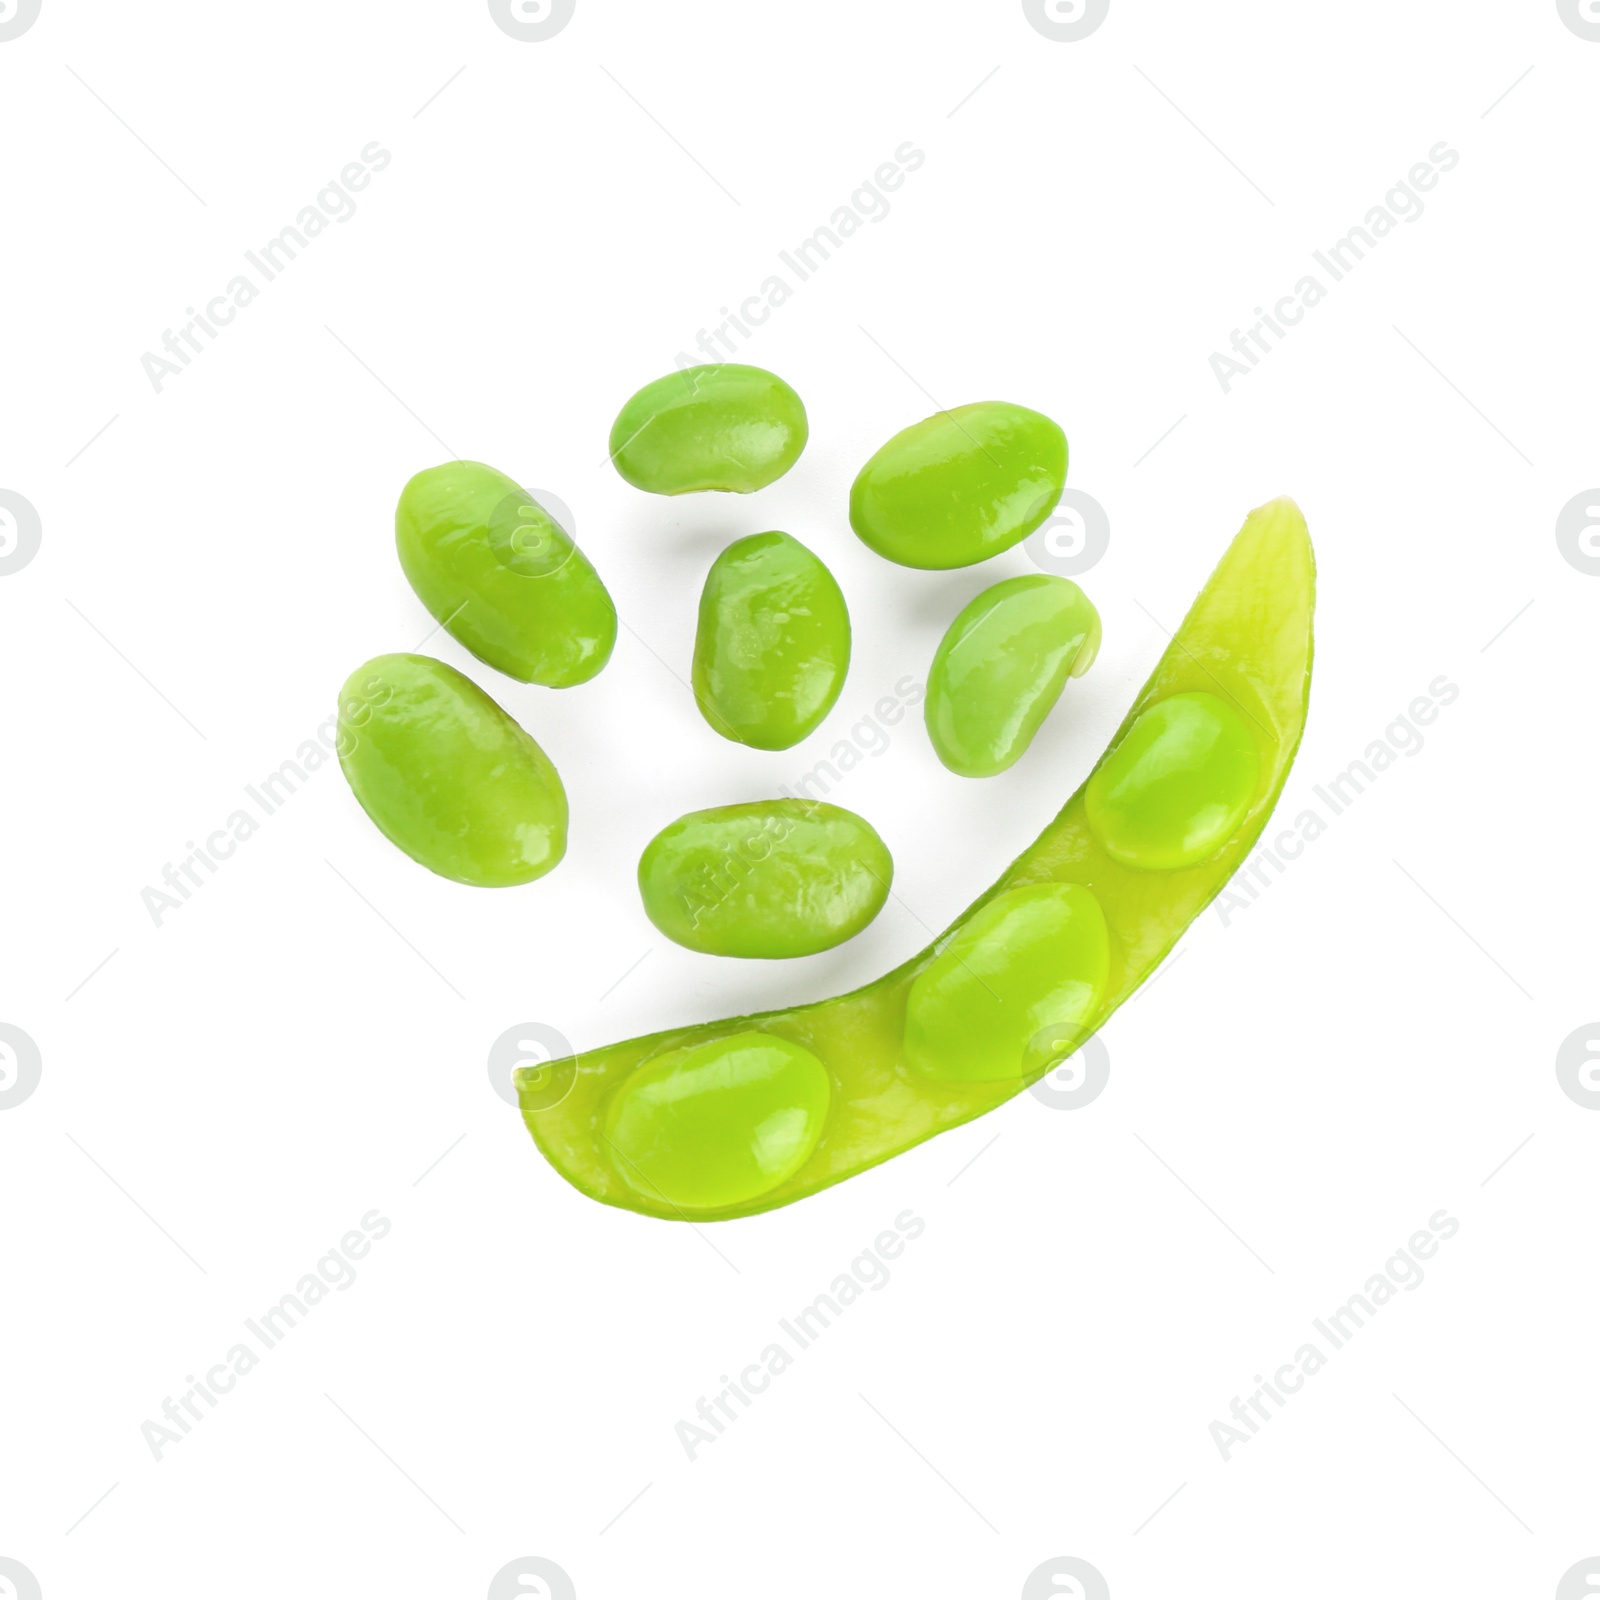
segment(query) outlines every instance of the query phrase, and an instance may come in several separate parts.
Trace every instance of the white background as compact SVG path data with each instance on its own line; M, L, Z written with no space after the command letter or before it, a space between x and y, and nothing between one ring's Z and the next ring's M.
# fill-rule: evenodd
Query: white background
M1594 116L1600 57L1555 5L1124 1L1081 43L1046 39L1015 4L585 0L557 38L517 43L482 5L45 4L39 21L0 49L4 208L0 484L38 508L41 552L0 584L5 839L1 1019L38 1042L43 1082L0 1120L0 1554L29 1568L45 1595L480 1595L515 1557L557 1562L581 1596L1014 1595L1050 1557L1090 1561L1123 1596L1548 1595L1596 1550L1596 1114L1561 1092L1555 1051L1594 1016L1594 624L1600 581L1561 558L1557 513L1597 481ZM593 1205L551 1171L488 1080L488 1047L508 1027L537 1020L579 1045L833 992L899 962L987 884L1078 785L1243 515L1278 492L1304 505L1320 559L1316 684L1285 823L1443 674L1459 698L1247 911L1197 921L1173 966L1109 1024L1110 1087L1079 1112L1029 1097L788 1210L696 1231ZM888 435L940 406L986 397L1039 406L1067 428L1073 484L1107 508L1111 550L1081 581L1105 617L1105 650L1010 774L972 784L937 765L915 712L829 796L869 816L896 854L898 900L851 946L783 966L723 964L668 946L642 916L632 872L644 841L681 810L771 794L822 759L906 673L919 678L955 609L1028 556L943 575L893 569L854 541L844 514L851 475ZM481 680L552 754L573 802L570 854L546 881L491 894L430 877L381 839L328 764L158 928L140 895L315 733L353 667L430 632L392 554L392 507L408 475L459 452L562 497L627 626L602 678L564 693L512 684L436 633L426 647ZM615 409L776 270L906 140L926 162L738 353L791 380L808 404L813 440L794 472L758 496L654 500L623 485L604 460ZM802 748L762 755L713 736L683 687L704 568L729 539L777 526L826 558L852 605L858 651L837 710ZM927 1228L870 1292L693 1463L673 1430L908 1207ZM330 1297L158 1463L140 1428L376 1207L393 1228ZM1460 1233L1228 1463L1207 1430L1444 1207ZM159 395L140 361L374 140L388 170ZM1228 395L1207 361L1444 140L1460 164Z

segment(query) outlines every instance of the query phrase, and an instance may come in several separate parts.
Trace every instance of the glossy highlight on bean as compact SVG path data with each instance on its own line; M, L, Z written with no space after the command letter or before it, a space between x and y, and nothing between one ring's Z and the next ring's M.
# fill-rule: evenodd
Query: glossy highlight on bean
M568 814L565 790L553 764L531 736L476 684L443 662L413 653L375 657L350 676L338 699L337 748L342 769L359 803L386 837L416 861L443 877L478 887L507 887L531 882L553 869L565 853Z
M819 1059L799 1044L752 1031L668 1051L644 1065L619 1087L603 1115L602 1138L617 1175L633 1193L680 1212L715 1212L752 1201L788 1179L812 1154L820 1137L833 1091L827 1071Z
M931 945L892 971L843 995L742 1017L679 1026L577 1054L561 1067L571 1086L555 1104L538 1094L535 1074L516 1076L525 1121L541 1151L566 1180L596 1201L678 1221L690 1213L661 1186L648 1193L625 1178L603 1132L605 1120L635 1079L649 1087L654 1063L737 1037L797 1048L817 1063L831 1085L825 1113L789 1104L790 1123L807 1137L783 1143L784 1160L751 1164L744 1152L761 1117L730 1095L726 1125L707 1112L672 1125L682 1169L734 1161L739 1177L692 1194L696 1221L750 1215L806 1197L989 1111L1035 1081L1102 1025L1157 968L1176 940L1247 859L1282 790L1304 729L1311 673L1315 570L1304 519L1293 502L1279 499L1252 512L1196 600L1089 780L990 888ZM1123 764L1145 747L1131 738L1152 710L1197 695L1220 701L1251 730L1258 766L1243 809L1203 860L1175 869L1128 863L1101 843L1085 799L1097 776L1131 808L1133 854L1164 847L1173 813L1165 804L1139 809L1162 785L1120 787ZM1204 761L1198 769L1202 789L1237 798L1236 768L1222 785ZM819 1122L821 1130L804 1158L796 1156ZM696 1091L713 1097L712 1080L696 1079ZM1187 849L1194 830L1177 830Z
M1068 677L1082 677L1098 654L1102 628L1098 614L1080 588L1067 578L1038 574L1003 580L980 593L954 619L937 649L928 682L924 720L936 752L947 769L966 777L990 777L1006 770L1020 759L1060 696Z
M692 672L695 700L708 724L724 737L763 750L789 749L814 731L837 700L847 674L851 650L851 628L844 597L828 568L804 544L781 531L748 535L724 549L710 568L701 596Z
M913 980L907 998L905 1058L914 1071L940 1080L978 1082L1020 1081L1030 1072L1044 1069L1063 1037L1088 1035L1084 1025L1104 994L1111 961L1106 919L1093 893L1077 883L1045 883L1011 889L993 897L937 947L935 955Z
M867 820L843 808L818 801L783 799L702 810L682 816L651 839L639 862L638 881L646 912L656 927L676 943L705 954L779 960L819 953L852 938L877 916L889 894L894 865L888 849Z
M939 412L897 433L864 465L852 486L849 511L852 528L863 542L887 559L913 568L957 569L990 558L1021 541L1046 521L1063 496L1069 454L1065 434L1051 418L1022 406L990 400Z
M615 607L598 574L564 528L515 481L481 462L455 461L417 473L404 487L396 513L396 544L401 565L415 592L440 625L483 662L518 680L559 688L585 683L604 669L618 632Z
M1086 812L1089 825L1100 847L1122 865L1144 870L1168 870L1195 865L1214 852L1232 833L1254 797L1259 781L1259 761L1250 725L1240 711L1220 697L1203 691L1173 695L1146 710L1105 758L1086 788Z
M805 447L809 433L806 412L798 394L776 374L753 366L728 363L683 368L645 385L622 406L610 433L610 456L619 474L634 487L656 494L673 495L710 490L749 493L771 484L792 468Z

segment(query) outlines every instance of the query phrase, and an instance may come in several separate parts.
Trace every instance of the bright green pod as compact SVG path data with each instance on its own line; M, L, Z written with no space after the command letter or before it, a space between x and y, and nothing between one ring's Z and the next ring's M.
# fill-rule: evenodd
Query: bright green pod
M822 1133L833 1088L827 1070L812 1052L787 1039L750 1030L661 1054L624 1081L606 1108L600 1132L612 1168L629 1191L679 1214L717 1212L752 1202L783 1183L810 1158Z
M637 873L641 896L649 919L669 939L692 950L722 956L774 959L816 954L852 938L874 919L886 901L893 875L891 853L871 825L855 813L823 802L788 799L725 806L684 815L657 834L643 852Z
M620 475L633 486L651 493L670 495L709 490L747 493L761 489L784 475L801 455L809 436L806 412L798 394L774 373L752 366L729 363L683 368L644 386L623 405L610 432L610 456Z
M1100 846L1121 865L1144 870L1169 870L1194 865L1214 853L1232 833L1257 792L1260 765L1250 725L1235 707L1212 693L1200 691L1176 694L1150 707L1140 716L1091 777L1085 794L1087 822Z
M406 854L439 875L473 886L502 887L527 883L550 871L564 855L568 815L566 796L556 768L533 738L476 684L443 662L417 654L390 654L366 662L344 684L338 704L337 745L341 766L358 801L380 830Z
M851 526L864 543L887 559L913 568L948 569L975 564L1014 546L1046 521L1062 498L1069 450L1062 428L1041 413L1006 402L980 402L937 413L893 436L864 466L852 485L850 507Z
M479 462L455 461L420 472L405 485L396 512L396 544L403 572L429 612L465 648L492 667L520 681L561 689L590 680L606 665L614 645L618 622L613 602L596 571L560 524L511 478Z
M956 616L937 649L929 676L924 708L926 725L938 758L951 771L966 777L989 777L1008 769L1021 757L1060 696L1068 677L1082 677L1097 655L1102 631L1098 613L1077 584L1066 578L1037 573L1005 580L981 592Z
M913 1070L943 1081L986 1082L1020 1081L1073 1051L1089 1031L1084 1025L1104 995L1111 962L1107 921L1094 895L1080 884L1047 883L1012 889L993 897L954 932L912 982L907 999L905 1054Z
M1282 791L1304 729L1311 675L1315 571L1304 519L1291 501L1281 499L1252 512L1179 627L1100 763L1105 768L1152 707L1200 693L1223 701L1245 719L1256 741L1259 769L1245 809L1212 854L1192 865L1159 871L1120 862L1102 843L1087 811L1086 784L984 894L935 942L880 978L851 984L843 994L743 1017L682 1024L580 1053L559 1064L560 1097L550 1096L548 1068L523 1069L515 1075L524 1119L542 1153L571 1184L603 1203L679 1220L686 1212L627 1185L601 1133L607 1108L630 1081L666 1055L753 1032L798 1044L823 1065L833 1089L822 1131L809 1156L782 1179L750 1198L706 1205L695 1220L750 1215L802 1199L992 1110L1069 1056L1156 971L1177 940L1250 857ZM1104 919L1104 945L1093 912Z
M819 725L839 696L848 669L851 646L850 620L842 593L829 570L813 552L786 533L773 531L747 536L727 547L714 561L702 591L692 673L696 702L709 725L728 739L765 750L786 749L801 741Z

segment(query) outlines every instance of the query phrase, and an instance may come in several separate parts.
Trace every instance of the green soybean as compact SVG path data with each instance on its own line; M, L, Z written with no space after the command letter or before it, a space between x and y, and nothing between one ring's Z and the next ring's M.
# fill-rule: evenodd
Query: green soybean
M788 799L732 805L685 814L657 834L643 852L637 873L641 896L649 919L668 938L689 949L722 956L775 959L815 954L853 938L880 912L889 892L894 869L890 852L872 826L853 812L822 802Z
M564 855L568 815L566 796L557 771L540 746L501 707L469 679L445 663L419 654L390 654L366 662L345 683L338 705L337 745L341 766L358 801L380 830L407 855L443 877L474 886L501 887L527 883L550 871Z
M633 486L651 493L670 495L709 490L747 493L765 487L786 473L797 461L808 439L807 414L798 394L775 374L756 367L731 363L698 366L680 370L645 385L624 404L610 431L610 456L620 475Z
M617 631L616 609L598 574L564 529L515 480L480 462L456 461L419 472L404 487L396 513L396 544L403 571L426 608L454 638L481 660L514 679L559 688L583 683L601 671L610 657Z
M957 615L938 646L929 676L924 711L929 736L943 765L966 777L989 777L1008 769L1022 756L1062 692L1068 676L1082 677L1098 653L1101 631L1099 615L1077 584L1065 578L1039 574L1003 580L980 593Z
M1144 870L1169 870L1191 866L1212 855L1233 832L1257 793L1260 763L1250 725L1234 706L1208 691L1176 694L1146 709L1093 773L1086 790L1086 819L1099 845L1121 865Z
M728 739L768 751L789 748L811 734L838 699L848 669L851 645L850 621L844 598L827 566L804 545L787 534L775 531L746 536L726 548L713 563L702 591L692 673L696 702L709 725Z
M1061 1049L1064 1040L1086 1037L1085 1023L1103 996L1109 972L1110 950L1106 919L1092 892L1076 883L1046 883L1008 890L992 898L954 932L912 982L907 999L905 1055L912 1068L933 1078L972 1082L1018 1080L1077 1048Z
M821 1135L833 1090L827 1070L813 1053L793 1041L757 1032L743 1032L665 1053L644 1065L621 1085L605 1110L601 1132L615 1176L634 1194L678 1212L715 1212L752 1202L783 1183L809 1159Z
M659 1060L744 1034L783 1042L810 1052L832 1083L826 1117L789 1114L793 1124L822 1127L809 1155L756 1194L753 1183L716 1190L695 1213L697 1219L750 1215L814 1194L1000 1105L1073 1051L1149 978L1183 932L1247 860L1282 791L1304 728L1311 673L1315 572L1304 520L1292 502L1280 499L1253 512L1192 606L1096 771L1106 770L1150 709L1197 694L1216 698L1243 717L1255 739L1259 769L1241 813L1204 861L1172 871L1126 864L1101 841L1081 786L1047 828L939 939L888 974L833 997L748 1016L681 1025L584 1052L571 1060L566 1095L552 1104L538 1069L516 1074L524 1118L539 1148L565 1179L596 1200L669 1219L686 1212L630 1184L601 1133L609 1107ZM732 1158L718 1153L723 1130L707 1112L684 1164ZM754 1117L740 1110L732 1143L742 1152ZM1216 787L1204 763L1194 792L1208 797Z
M946 569L972 565L1012 547L1045 522L1061 499L1067 471L1067 441L1059 425L1041 413L1006 402L980 402L937 413L895 435L863 466L850 491L850 521L855 532L868 546L891 561L915 568Z

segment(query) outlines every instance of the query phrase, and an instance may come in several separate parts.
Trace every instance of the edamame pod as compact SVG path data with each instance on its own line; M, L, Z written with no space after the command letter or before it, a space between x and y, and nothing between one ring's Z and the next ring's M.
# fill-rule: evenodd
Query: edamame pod
M820 1062L831 1086L821 1132L808 1156L780 1178L781 1162L739 1186L739 1199L713 1194L693 1213L699 1219L748 1215L798 1200L991 1110L1068 1056L1154 972L1175 941L1247 859L1283 788L1304 728L1311 672L1315 564L1303 517L1291 500L1276 500L1252 513L1195 602L1090 780L990 889L932 945L885 976L842 996L738 1018L681 1026L578 1054L561 1064L567 1093L551 1104L534 1070L516 1075L525 1121L540 1149L566 1180L597 1200L659 1217L683 1218L686 1209L639 1192L600 1131L635 1079L662 1058L755 1035L801 1049ZM1202 759L1194 786L1157 784L1142 762L1166 735L1138 733L1152 708L1199 693L1224 702L1249 731L1257 762L1254 784L1225 837L1212 826L1218 795L1237 797L1232 766L1218 774ZM684 1147L709 1160L761 1139L773 1108L729 1096L725 1119L685 1135ZM1210 844L1205 858L1165 868L1117 859L1176 839ZM1124 832L1102 838L1085 799L1099 772L1125 813ZM774 1127L810 1126L811 1111L791 1105Z
M1101 631L1099 615L1078 586L1067 578L1038 574L1003 580L980 593L955 618L935 653L924 706L926 727L939 759L951 771L966 777L989 777L1006 770L1021 757L1059 697L1069 675L1082 677L1098 653Z
M806 412L798 394L777 375L753 366L730 363L684 368L645 385L624 404L610 431L610 455L620 475L633 486L652 493L671 495L708 490L748 493L774 482L794 465L809 438Z
M866 545L890 560L914 568L947 569L972 565L1010 548L1044 523L1062 498L1067 470L1067 440L1059 425L1041 413L1006 402L980 402L937 413L893 436L862 468L851 489L850 518L853 529Z
M368 660L344 685L338 705L337 746L341 766L358 801L380 830L407 855L441 876L474 886L501 887L527 883L550 871L564 855L568 814L565 792L555 768L539 745L477 685L444 662L416 654L391 654Z
M516 680L560 688L583 683L601 671L610 657L618 628L615 607L599 575L558 522L511 478L479 462L455 461L417 473L404 488L396 512L396 544L402 568L420 600L445 629L479 659Z
M850 619L841 591L829 570L813 552L786 533L774 531L747 536L727 547L711 566L701 596L692 675L697 704L711 727L731 740L768 751L789 748L813 732L837 700L848 669L851 645Z
M776 959L814 954L849 940L875 918L887 898L893 873L891 854L871 825L855 813L824 802L788 799L725 806L684 815L657 834L643 852L637 872L641 896L650 921L668 938L690 949L714 955Z

